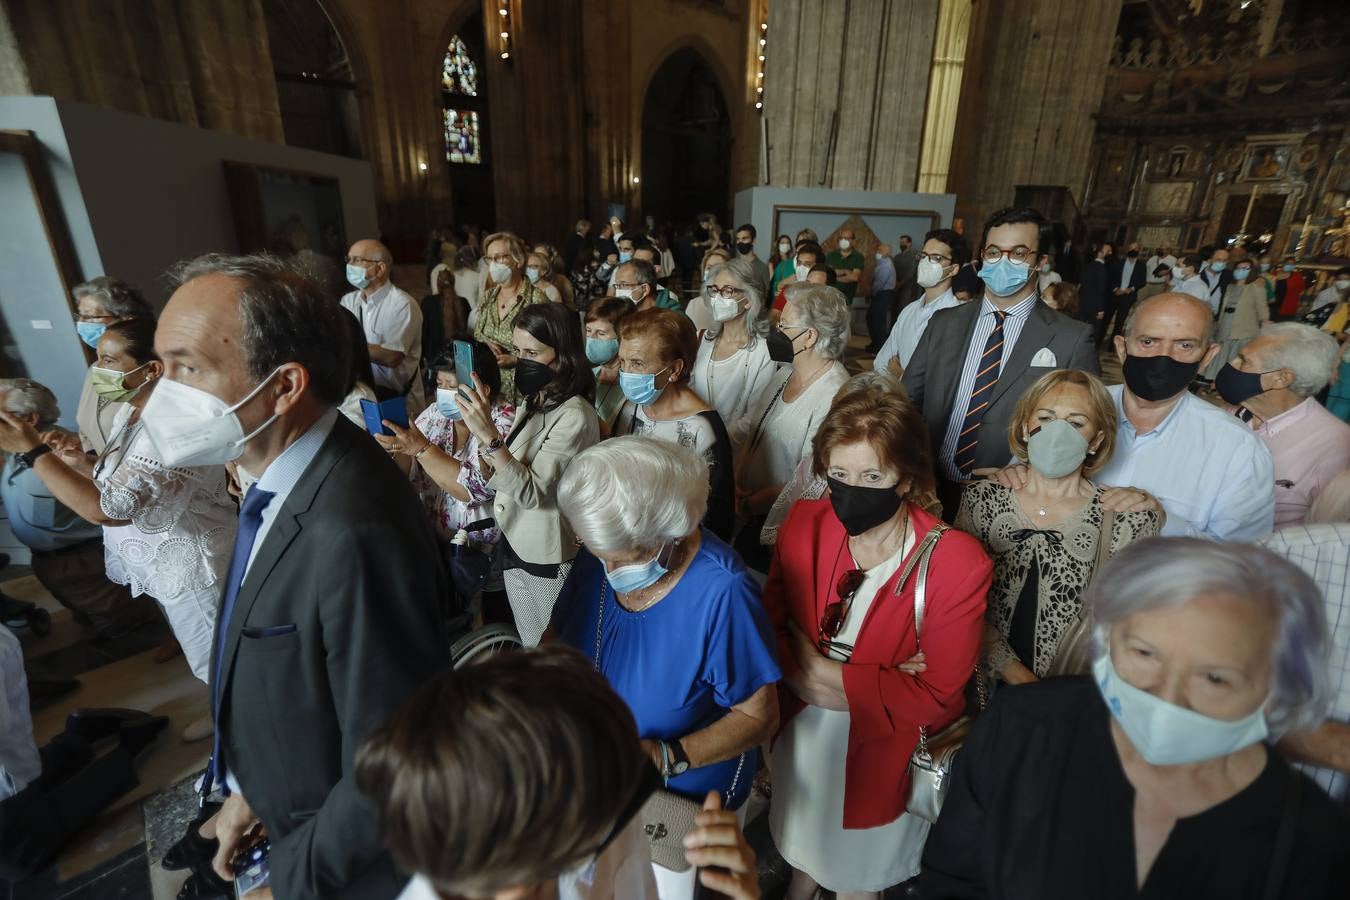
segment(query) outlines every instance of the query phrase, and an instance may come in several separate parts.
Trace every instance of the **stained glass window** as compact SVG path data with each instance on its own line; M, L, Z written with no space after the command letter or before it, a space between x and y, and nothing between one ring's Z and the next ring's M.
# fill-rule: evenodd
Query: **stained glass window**
M478 112L450 109L444 110L447 159L452 163L478 163L482 162Z
M455 35L451 38L444 60L442 82L444 90L450 93L473 97L478 96L478 77L477 66L471 58L468 49L459 36Z

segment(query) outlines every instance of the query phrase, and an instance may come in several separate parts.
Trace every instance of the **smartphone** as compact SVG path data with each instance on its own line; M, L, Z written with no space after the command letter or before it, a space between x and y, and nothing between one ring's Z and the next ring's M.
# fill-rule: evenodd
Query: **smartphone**
M476 386L471 375L474 369L473 348L469 342L456 339L453 343L453 349L456 378L461 388L466 386L471 389Z
M691 900L724 900L725 895L710 888L705 887L698 876L704 867L695 868L694 879L694 888ZM716 871L726 871L715 867L711 867Z
M235 875L234 886L236 898L246 898L255 893L261 888L268 886L270 881L270 868L269 864L270 842L265 839L234 858L233 865Z

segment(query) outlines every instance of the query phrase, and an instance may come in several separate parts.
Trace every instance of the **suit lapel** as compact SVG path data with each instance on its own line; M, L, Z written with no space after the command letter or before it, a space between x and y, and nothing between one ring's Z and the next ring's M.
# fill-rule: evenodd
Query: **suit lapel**
M954 308L960 315L954 315L951 335L942 353L946 382L943 386L940 409L950 411L955 401L970 342L974 334L979 317L982 312L983 300L973 300ZM941 433L945 435L946 419L943 420ZM960 413L965 414L964 408Z
M1010 387L1019 380L1019 376L1029 368L1032 359L1038 350L1053 343L1054 332L1042 315L1050 311L1042 307L1038 302L1029 316L1019 335L1016 343L991 393L990 404L991 408Z

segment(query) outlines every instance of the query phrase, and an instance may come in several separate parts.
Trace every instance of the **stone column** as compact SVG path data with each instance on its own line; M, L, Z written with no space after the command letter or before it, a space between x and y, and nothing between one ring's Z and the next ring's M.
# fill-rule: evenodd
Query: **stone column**
M989 213L1012 202L1016 185L1063 186L1081 203L1089 167L1095 116L1100 104L1122 0L1021 0L1015 3L976 3L955 135L948 189L957 195L956 216L965 219L967 229L977 229Z
M938 0L777 0L770 6L764 114L768 125L768 182L777 186L900 191L914 190L917 176Z
M946 193L954 134L971 22L972 0L940 0L928 96L917 190L923 192Z

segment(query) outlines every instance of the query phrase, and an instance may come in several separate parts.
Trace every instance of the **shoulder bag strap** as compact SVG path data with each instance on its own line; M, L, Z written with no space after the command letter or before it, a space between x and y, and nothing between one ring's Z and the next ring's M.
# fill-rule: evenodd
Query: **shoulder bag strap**
M1270 864L1262 895L1263 900L1278 900L1283 894L1283 889L1291 859L1302 788L1302 779L1298 772L1286 766L1287 783L1285 801L1282 811Z
M910 561L896 586L895 593L899 594L911 571L917 566L919 572L914 595L914 609L916 641L918 641L926 608L926 582L931 555L942 533L949 529L944 523L938 523L928 533Z
M1116 514L1115 510L1104 510L1103 521L1100 531L1097 547L1097 551L1091 578L1095 579L1102 568L1109 560L1113 536L1113 531Z

